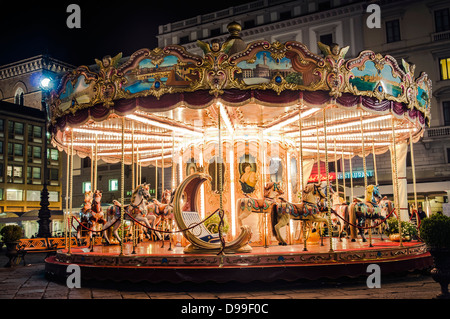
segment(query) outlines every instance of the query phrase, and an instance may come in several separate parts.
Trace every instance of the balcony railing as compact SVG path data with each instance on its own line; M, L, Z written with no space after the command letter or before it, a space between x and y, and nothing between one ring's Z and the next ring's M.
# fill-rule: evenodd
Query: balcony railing
M432 40L433 42L437 41L450 40L450 30L447 31L439 32L431 34Z
M424 134L424 138L435 138L450 137L450 126L443 126L439 127L429 128L426 129Z

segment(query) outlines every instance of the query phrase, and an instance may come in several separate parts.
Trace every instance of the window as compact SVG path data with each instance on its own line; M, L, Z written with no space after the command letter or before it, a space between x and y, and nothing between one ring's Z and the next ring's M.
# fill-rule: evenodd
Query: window
M30 141L41 142L42 136L42 127L38 126L34 126L30 124L28 124L28 140Z
M179 45L180 43L180 45L189 43L189 36L182 36L184 37L180 37Z
M82 193L85 193L87 191L91 191L91 182L83 182L82 185Z
M82 167L85 168L90 168L91 166L91 159L88 157L86 157L81 160L82 162Z
M211 37L215 37L220 35L221 33L221 29L219 28L214 28L216 29L211 29L210 34Z
M292 18L292 14L291 11L284 11L286 12L281 12L280 15L280 20L287 20Z
M446 80L450 79L450 58L442 58L439 60L440 68L440 79L442 80Z
M29 201L40 201L40 196L41 192L40 191L32 190L27 190L26 195L26 200Z
M323 11L331 9L331 1L327 0L328 1L320 1L318 5L318 9L319 11Z
M0 201L3 201L4 199L3 190L4 189L0 188Z
M109 191L118 191L118 185L119 187L118 180L119 179L110 179L109 182Z
M49 202L58 202L59 200L59 192L55 191L49 191Z
M400 28L399 21L397 18L396 20L388 21L386 23L386 37L387 43L389 43L396 42L401 40L400 33Z
M14 103L20 105L24 105L24 92L22 88L20 87L16 90L15 94Z
M444 101L442 105L443 105L444 125L446 126L450 126L450 101Z
M4 134L4 120L2 119L0 119L0 136L3 136Z
M47 149L47 159L49 164L51 160L52 161L58 161L59 158L59 154L58 150L54 149ZM86 159L82 159L82 164L87 159L85 158ZM84 164L83 167L85 167Z
M6 192L6 198L7 200L16 201L22 201L23 199L23 190L13 189L7 189Z
M34 167L28 166L27 169L27 183L30 184L41 184L41 168L39 167Z
M24 131L24 124L19 122L8 121L8 127L10 138L20 139L22 140L23 139Z
M243 28L244 29L249 29L255 27L255 20L246 20L248 21L244 21Z
M320 42L321 42L326 45L331 45L333 42L333 34L323 34L325 35L320 35Z
M16 160L18 159L14 159L13 156L18 156L22 157L23 155L23 144L13 143L8 143L8 155L10 160Z
M54 168L51 168L50 170L49 179L52 181L58 181L59 179L59 170Z
M3 163L0 163L0 182L3 182L4 180L4 167Z
M14 165L8 165L7 168L7 174L8 182L21 183L23 183L23 168L22 166Z
M441 32L450 30L449 7L444 9L434 11L435 19L435 24L436 32Z

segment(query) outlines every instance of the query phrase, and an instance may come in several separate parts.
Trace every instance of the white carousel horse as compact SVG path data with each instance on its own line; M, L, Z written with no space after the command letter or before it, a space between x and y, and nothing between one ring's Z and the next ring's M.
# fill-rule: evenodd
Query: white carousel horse
M332 208L334 212L332 215L332 223L338 226L339 231L339 237L340 241L344 233L347 238L349 233L348 229L349 213L349 208L344 199L340 197L338 192L334 192L332 188L331 189Z
M155 225L161 224L160 225L161 230L171 232L173 228L174 224L174 220L173 207L172 201L174 192L167 189L163 192L161 202L153 198L153 203L149 203L147 209L152 212L153 215L156 216L156 221ZM164 248L164 233L158 237L162 240L162 244L161 248ZM172 250L172 242L169 233L169 251Z
M277 183L271 182L266 184L264 191L264 198L260 199L250 197L246 194L247 198L241 198L237 200L237 214L239 222L239 225L243 225L243 220L248 217L252 213L270 213L278 198L283 192L279 187Z
M370 223L374 220L378 220L382 219L381 208L378 201L381 199L381 196L377 185L368 185L366 189L365 197L364 201L359 201L356 199L350 204L349 211L349 223L351 238L352 242L356 241L356 228L358 228L361 237L364 243L366 241L363 228L366 226L366 219L368 219Z
M124 207L124 219L131 220L134 224L134 220L144 225L149 228L152 228L156 217L149 215L151 216L146 217L147 213L146 208L146 201L150 200L150 196L147 185L138 185L132 194L131 204ZM121 205L118 201L113 201L115 205L108 207L107 214L109 219L102 229L104 229L103 234L107 244L111 244L106 232L109 227L112 227L114 236L120 243L121 239L118 233L118 230L120 226L121 210ZM147 230L147 234L150 238L150 236ZM130 214L132 218L129 216Z
M314 222L325 222L328 226L328 220L319 216L322 212L327 210L325 206L318 205L318 202L326 197L319 183L317 184L308 184L304 189L302 193L302 202L298 203L291 203L284 201L280 204L275 204L272 210L272 224L273 230L280 245L288 245L280 233L281 228L287 225L291 218L296 220Z

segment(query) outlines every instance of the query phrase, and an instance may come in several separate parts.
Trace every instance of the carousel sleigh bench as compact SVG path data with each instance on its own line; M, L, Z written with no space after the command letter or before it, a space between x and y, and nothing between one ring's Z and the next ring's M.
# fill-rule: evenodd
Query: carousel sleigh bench
M220 242L219 234L214 234L209 231L204 225L201 221L198 212L184 211L182 213L183 220L185 221L186 226L190 227L196 224L199 225L189 230L192 234L203 241L212 243L216 243Z

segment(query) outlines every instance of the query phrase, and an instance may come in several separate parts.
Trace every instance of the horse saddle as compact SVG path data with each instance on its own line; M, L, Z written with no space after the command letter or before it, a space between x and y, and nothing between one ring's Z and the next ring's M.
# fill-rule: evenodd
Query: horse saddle
M257 213L261 211L262 210L267 210L269 207L272 202L273 204L273 200L265 198L260 199L248 197L247 196L246 200L241 201L241 210L245 209L245 208L249 209L249 210Z
M376 204L372 202L359 202L355 203L355 208L357 212L363 213L369 217L374 218L376 218L381 215L381 208Z
M318 207L315 204L307 202L299 203L294 203L284 202L276 206L277 207L278 213L285 214L289 214L293 216L294 217L306 217L310 215L318 214L320 212Z

